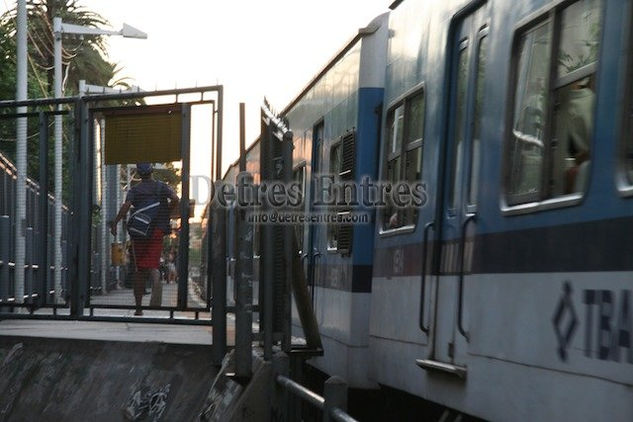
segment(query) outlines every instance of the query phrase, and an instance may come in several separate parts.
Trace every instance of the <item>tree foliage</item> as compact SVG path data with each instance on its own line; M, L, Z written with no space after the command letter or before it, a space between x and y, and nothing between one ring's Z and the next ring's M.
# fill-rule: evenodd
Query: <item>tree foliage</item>
M97 13L82 6L79 0L27 0L28 46L28 98L54 97L54 50L53 17L61 17L63 22L87 27L102 28L109 26L107 20ZM118 76L122 68L109 60L106 41L107 37L102 35L79 35L66 34L62 40L62 68L64 97L77 95L79 81L83 79L89 84L122 88L129 88L128 78ZM0 15L0 100L14 99L16 91L16 19L17 11L15 7ZM27 156L28 176L37 180L39 172L39 130L37 118L30 118L28 127ZM0 120L0 152L15 162L16 134L15 120ZM65 158L63 162L63 174L64 186L71 186L70 174L68 160L73 129L72 116L64 121L63 153ZM103 102L101 106L137 105L145 103L141 100ZM163 172L165 181L173 186L178 183L177 171ZM49 141L49 160L51 170L53 163L53 144L52 137ZM64 188L64 199L69 200L70 188ZM49 177L49 192L53 189L53 178ZM53 132L51 118L49 129L51 136Z
M59 16L63 22L97 28L107 26L108 22L98 14L81 6L77 0L27 0L28 98L54 97L54 51L53 18ZM94 35L81 36L69 35L62 39L62 68L64 96L77 95L79 80L84 79L89 83L104 86L128 87L125 78L115 79L121 68L108 60L106 40L104 36ZM16 86L16 19L17 11L15 7L0 15L0 99L6 100L15 98ZM37 177L39 170L39 129L37 119L29 119L27 146L27 169L29 177ZM0 151L11 159L15 161L15 120L1 120L0 125ZM65 123L63 148L66 157L69 150L72 126ZM64 180L70 183L67 163L64 159ZM49 157L51 163L54 155L50 144Z

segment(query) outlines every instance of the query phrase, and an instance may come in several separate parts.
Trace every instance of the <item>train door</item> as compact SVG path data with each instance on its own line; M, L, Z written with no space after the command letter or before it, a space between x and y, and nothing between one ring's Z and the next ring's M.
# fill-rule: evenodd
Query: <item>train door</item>
M308 243L305 248L305 251L301 258L307 260L307 266L306 277L311 293L313 305L314 307L316 281L318 273L318 266L322 253L320 247L320 230L321 228L319 224L311 224L309 230ZM314 126L313 134L311 168L311 190L315 188L315 181L319 176L321 169L321 164L323 144L324 126L323 120ZM317 212L314 205L316 195L311 191L309 197L309 209L311 213Z
M455 24L449 52L451 59L447 124L445 149L438 179L441 183L442 197L438 202L435 218L437 237L434 266L435 281L432 335L433 347L430 362L438 362L438 369L447 370L461 376L465 375L464 358L467 348L468 337L467 326L467 311L464 305L464 286L472 260L473 244L471 240L476 221L479 171L481 160L479 132L487 40L487 6L483 4L460 18Z

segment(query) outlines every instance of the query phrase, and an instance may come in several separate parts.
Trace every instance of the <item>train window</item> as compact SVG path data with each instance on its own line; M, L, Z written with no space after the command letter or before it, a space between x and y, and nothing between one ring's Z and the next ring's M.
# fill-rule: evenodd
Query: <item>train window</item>
M393 108L387 115L387 146L385 174L384 179L394 185L402 181L412 183L421 180L422 171L425 104L423 91L418 91ZM407 226L415 226L417 220L418 210L415 206L404 209L395 207L394 204L387 204L383 213L382 224L383 230L389 230Z
M340 179L339 177L342 161L342 144L339 143L332 146L330 150L330 163L329 170L330 174L334 179L335 183L338 183ZM328 225L327 234L327 245L329 250L336 250L338 245L338 226L335 222Z
M347 197L349 191L350 195L355 188L354 180L355 158L355 151L356 131L349 131L341 137L341 141L331 147L330 154L330 172L334 178L335 182L341 186L341 191L348 201L353 200L351 196ZM337 221L328 225L328 250L337 252L343 254L351 253L353 226L350 224L342 224ZM352 208L350 202L340 202L333 208L339 217L352 213ZM351 190L346 189L347 185ZM342 198L337 198L338 202Z
M449 196L450 201L448 209L454 210L459 197L460 176L460 172L463 166L461 162L464 137L464 122L467 98L466 93L468 81L468 48L466 47L460 50L458 58L457 77L457 87L454 120L453 125L455 129L454 138L454 142L452 143L451 160L452 169L451 173L452 177L451 190Z
M587 183L595 100L594 79L597 65L601 27L601 0L580 0L562 9L553 11L545 22L523 33L519 39L515 91L515 103L512 134L508 151L508 204L512 205L559 197L570 194L584 192ZM553 44L552 37L555 31L558 42Z
M477 202L479 179L481 160L481 151L480 138L483 96L483 91L485 76L485 72L487 48L487 43L488 37L485 36L480 39L478 47L476 83L475 90L474 116L473 123L473 129L470 160L470 174L468 190L468 205L475 206Z
M625 185L627 197L633 192L632 184L633 186L633 56L631 47L633 44L633 31L629 31L629 37L628 78L627 99L625 109L625 114L623 117L623 143L621 152L622 158L623 181Z
M519 76L516 84L514 118L509 161L510 169L509 194L513 198L507 202L519 203L537 199L540 192L543 158L543 136L547 103L548 66L550 51L550 25L549 21L522 35L519 45L518 71Z

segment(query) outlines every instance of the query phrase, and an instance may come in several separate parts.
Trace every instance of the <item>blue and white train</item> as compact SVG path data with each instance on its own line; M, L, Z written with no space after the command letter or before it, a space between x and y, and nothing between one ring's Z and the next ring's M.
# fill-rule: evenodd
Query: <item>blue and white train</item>
M305 211L314 211L312 176L324 172L360 182L363 175L382 181L423 182L427 200L422 207L370 209L373 223L353 226L304 225L297 233L324 346L324 355L308 362L328 374L344 376L353 388L369 389L388 386L466 414L492 420L589 420L630 421L633 417L633 97L633 0L474 0L402 0L361 30L282 112L294 135L295 179L305 183ZM258 144L249 149L249 171L258 174Z

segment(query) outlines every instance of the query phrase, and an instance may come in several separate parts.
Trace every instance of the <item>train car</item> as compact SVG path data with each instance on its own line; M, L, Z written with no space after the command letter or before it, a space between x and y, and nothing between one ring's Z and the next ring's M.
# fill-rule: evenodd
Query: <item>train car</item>
M633 302L633 242L628 241L633 212L633 58L633 0L397 1L337 54L282 113L293 131L295 180L302 181L306 195L305 212L314 214L315 175L330 174L338 181L356 181L367 175L384 183L422 183L426 201L420 206L377 208L369 225L308 225L297 228L298 239L326 354L309 362L329 375L343 375L352 387L372 389L385 386L466 414L493 420L630 420L633 415ZM334 208L336 212L349 213L359 210ZM293 313L295 333L300 333L298 321Z
M294 179L305 186L304 213L316 217L320 215L341 216L341 222L319 222L297 227L298 242L308 282L312 291L313 308L318 322L324 349L324 357L313 358L310 363L324 372L344 376L351 386L359 388L372 388L377 386L367 378L369 371L368 332L374 231L372 210L364 209L365 224L353 224L347 218L362 217L353 214L350 207L319 206L319 201L325 203L319 192L324 184L320 176L326 175L335 183L349 182L359 184L363 177L377 178L378 162L376 154L378 149L387 39L387 13L376 18L345 46L335 56L294 101L282 111L294 136ZM297 314L293 313L294 333L301 334L300 325Z
M363 177L377 178L381 112L383 95L387 38L387 14L383 14L372 21L347 43L292 102L280 113L288 122L293 135L293 166L294 180L300 183L305 198L303 202L305 215L326 215L347 218L351 213L351 208L319 205L315 183L321 175L331 176L334 183L343 181L359 183ZM373 259L374 211L366 208L360 217L366 223L358 225L330 223L297 225L295 232L323 342L325 357L312 359L311 363L323 372L343 375L353 388L377 388L376 384L368 380L368 339L371 273ZM236 255L231 230L227 237L229 287L227 292L229 304L234 300L233 272ZM255 183L259 183L260 142L256 141L247 151L247 171L253 174ZM229 169L223 179L228 182L235 182L238 165L237 161ZM293 333L301 337L301 327L297 313L293 307ZM256 272L259 267L259 244L254 244L254 261ZM253 281L254 298L258 297L259 278L256 273Z
M631 0L522 1L404 1L394 3L389 22L390 33L381 154L381 176L388 180L423 180L429 201L418 209L399 209L395 216L384 211L377 220L372 284L369 338L371 380L471 415L494 420L632 420L633 359L631 293L633 286L633 245L627 238L632 221L631 136Z

